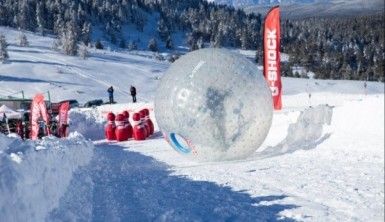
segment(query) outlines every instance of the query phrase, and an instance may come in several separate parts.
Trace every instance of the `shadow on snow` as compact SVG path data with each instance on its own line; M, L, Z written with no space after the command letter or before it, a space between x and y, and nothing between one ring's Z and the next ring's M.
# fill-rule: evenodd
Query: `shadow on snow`
M51 221L161 221L277 221L281 217L277 214L286 209L297 208L293 205L272 204L267 206L258 204L264 201L274 201L282 199L287 196L270 196L252 197L243 191L239 192L234 191L229 187L221 186L211 182L203 181L194 181L182 176L171 175L172 171L168 166L150 157L134 152L123 151L121 146L104 144L96 146L93 159L89 165L77 171L65 195L61 198L59 207L52 211L47 219ZM290 218L282 221L292 221Z
M30 78L22 77L16 77L12 76L0 75L0 81L5 81L18 82L22 82L39 83L46 83L59 84L74 85L83 86L87 86L87 85L75 83L74 82L70 82L54 81L50 81L39 79Z

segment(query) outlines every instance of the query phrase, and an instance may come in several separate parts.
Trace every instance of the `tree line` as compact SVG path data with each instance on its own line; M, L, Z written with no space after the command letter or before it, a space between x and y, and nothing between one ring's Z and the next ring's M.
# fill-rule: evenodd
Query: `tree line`
M289 60L287 64L283 64L283 76L297 76L290 67L297 66L302 66L315 73L315 78L326 79L342 79L357 80L380 81L384 82L384 59L385 55L384 46L384 15L379 15L354 17L316 18L311 18L299 20L287 20L282 22L282 51L290 55Z
M123 48L128 47L137 48L137 43L133 40L127 42L122 33L122 26L129 24L134 25L138 31L142 31L149 22L149 15L156 15L159 19L157 24L152 25L157 34L149 43L149 48L153 51L157 50L155 39L159 39L164 42L167 48L173 49L172 34L181 31L187 34L187 43L191 50L203 47L205 42L217 47L223 46L238 47L249 49L260 47L261 15L248 14L244 12L227 6L219 6L204 0L181 1L177 0L96 0L0 0L0 25L13 27L40 33L43 35L48 33L58 35L57 46L61 47L66 54L73 55L77 53L77 43L83 43L87 46L91 41L92 26L97 25L101 27L110 42Z
M172 0L35 0L0 0L0 25L14 27L44 34L53 34L57 36L55 47L61 49L65 54L87 56L87 46L92 43L96 48L102 49L104 45L99 41L91 37L93 27L97 26L102 28L107 40L121 48L138 49L138 41L133 39L125 39L123 32L123 25L132 25L141 33L148 24L157 34L148 42L147 49L154 51L160 50L158 41L162 41L167 49L174 49L173 35L178 32L186 33L186 43L190 50L194 50L204 47L230 47L257 50L256 59L259 64L262 60L262 16L258 14L247 14L242 10L227 6L211 3L205 0L192 0L188 1ZM283 52L289 54L289 62L282 64L282 76L290 76L305 77L294 73L292 67L301 66L315 73L315 78L328 79L344 79L378 81L384 81L384 14L371 16L323 18L312 18L282 21L282 44L281 48ZM159 19L156 24L150 24L150 16L155 16Z

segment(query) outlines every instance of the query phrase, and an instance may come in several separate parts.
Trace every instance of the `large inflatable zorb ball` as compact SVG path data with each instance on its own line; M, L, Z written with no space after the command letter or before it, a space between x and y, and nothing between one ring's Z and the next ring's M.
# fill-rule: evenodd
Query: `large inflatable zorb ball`
M267 135L271 125L273 108L271 93L261 71L250 61L241 55L233 53L224 49L214 49L210 48L194 51L183 56L172 64L161 80L156 94L155 105L155 114L158 125L165 138L176 151L196 161L212 161L231 160L244 158L253 153L262 143Z

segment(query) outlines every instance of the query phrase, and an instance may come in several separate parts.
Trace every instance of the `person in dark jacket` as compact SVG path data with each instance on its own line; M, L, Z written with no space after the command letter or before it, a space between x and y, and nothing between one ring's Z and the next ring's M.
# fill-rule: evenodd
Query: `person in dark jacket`
M131 85L130 90L130 91L132 98L134 104L136 101L136 88L135 87Z
M111 105L114 101L113 96L114 90L112 86L110 86L107 91L109 96L109 101Z

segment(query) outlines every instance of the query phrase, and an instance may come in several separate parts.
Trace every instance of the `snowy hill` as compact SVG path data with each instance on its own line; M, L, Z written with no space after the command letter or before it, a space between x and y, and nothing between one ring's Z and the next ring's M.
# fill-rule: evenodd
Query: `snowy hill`
M19 32L12 29L1 28L0 32L4 33L9 44L9 51L10 59L8 64L2 64L0 70L0 80L1 84L0 91L0 96L21 96L20 91L23 90L26 96L30 98L38 91L45 93L50 90L52 101L59 101L67 98L74 98L83 103L89 100L96 99L106 99L107 92L106 91L109 86L113 85L116 91L116 101L129 101L130 97L129 90L130 85L141 86L147 86L138 88L139 98L142 100L147 100L151 98L157 82L156 78L168 67L168 63L157 61L151 59L154 55L149 52L133 52L130 54L105 50L91 50L91 56L88 60L83 60L75 56L66 56L61 53L51 49L53 44L54 38L44 37L26 33L30 43L30 47L21 47L17 46Z
M91 50L91 57L87 60L63 55L51 49L53 38L27 34L31 47L20 47L16 45L17 31L0 27L10 44L9 49L10 61L6 64L0 64L0 96L7 96L23 90L26 97L49 90L53 101L76 99L82 102L97 98L107 99L107 86L115 86L118 104L102 106L94 109L73 109L70 115L70 130L72 134L67 140L48 137L36 142L24 142L17 138L0 135L0 217L6 221L132 221L276 221L280 219L287 221L382 221L384 216L384 83L369 82L365 91L363 82L288 78L283 79L283 110L274 113L273 123L267 138L255 154L244 160L224 162L198 163L186 159L172 149L162 137L157 125L155 134L146 141L108 142L102 138L106 112L136 111L144 107L152 109L153 100L158 81L170 64L154 59L151 53L138 51L128 53L103 50ZM128 89L131 84L137 86L140 103L131 104Z

